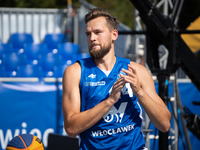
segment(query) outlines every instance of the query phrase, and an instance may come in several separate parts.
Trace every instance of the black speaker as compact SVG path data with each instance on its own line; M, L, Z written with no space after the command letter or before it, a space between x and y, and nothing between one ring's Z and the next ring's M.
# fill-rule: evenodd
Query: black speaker
M47 150L79 150L79 142L78 138L71 138L68 136L61 135L57 134L50 133L48 139Z

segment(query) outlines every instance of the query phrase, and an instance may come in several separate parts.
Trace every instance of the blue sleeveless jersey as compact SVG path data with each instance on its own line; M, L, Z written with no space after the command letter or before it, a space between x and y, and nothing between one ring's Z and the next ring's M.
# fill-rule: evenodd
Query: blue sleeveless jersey
M80 134L80 150L138 150L145 149L145 141L141 130L142 116L142 111L140 106L137 101L137 97L133 94L129 83L126 83L121 92L121 96L117 103L114 104L108 112L104 115L102 119L93 126ZM105 75L103 71L99 69L93 61L91 57L85 59L79 60L81 67L80 94L81 92L81 112L92 108L109 97L113 85L119 77L120 74L124 72L121 71L122 68L127 69L129 63L130 65L130 60L123 58L117 57L116 62L112 70L108 76Z

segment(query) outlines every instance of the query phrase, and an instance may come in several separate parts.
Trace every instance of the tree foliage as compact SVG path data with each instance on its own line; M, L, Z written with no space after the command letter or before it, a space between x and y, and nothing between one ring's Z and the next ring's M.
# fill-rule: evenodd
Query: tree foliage
M54 0L11 0L7 1L3 0L0 0L1 6L2 7L12 7L29 8L66 8L67 4L67 0L58 0L60 1Z
M108 10L113 16L117 17L118 20L129 27L133 29L134 25L134 18L135 10L133 4L129 1L131 0L117 0L113 1L109 0L88 0L86 1L97 7L101 7Z
M133 4L128 0L85 0L88 2L97 7L101 7L108 10L113 16L117 17L119 21L131 28L133 29L134 27L134 21L135 15L134 17L135 10ZM67 0L0 0L1 7L11 7L30 8L66 8L67 6ZM184 29L199 16L200 16L200 0L184 0L184 5L183 5L178 24L180 28ZM79 0L72 0L72 3L78 8L80 4L79 5ZM155 0L150 0L151 3L154 3ZM160 0L156 1L159 2Z
M109 0L85 0L88 2L97 7L101 7L108 10L112 15L118 18L118 20L131 28L133 28L134 24L134 7L130 0L122 0L124 1L118 0L113 1ZM67 0L10 0L8 1L4 0L0 0L1 6L2 7L10 7L29 8L66 8L67 6ZM79 5L79 0L72 0L72 2L78 9Z

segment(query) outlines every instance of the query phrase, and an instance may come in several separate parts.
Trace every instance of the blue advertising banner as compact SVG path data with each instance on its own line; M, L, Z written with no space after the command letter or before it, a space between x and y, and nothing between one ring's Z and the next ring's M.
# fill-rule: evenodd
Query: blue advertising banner
M62 134L62 124L60 125L62 119L61 112L61 103L59 86L62 86L54 83L46 83L42 82L34 83L20 83L1 83L0 86L0 145L0 149L3 150L5 149L9 141L14 137L20 134L29 133L35 135L43 141L45 147L47 146L48 134L51 133L58 133Z
M0 85L0 150L5 150L7 145L11 139L20 134L27 133L33 134L40 138L44 144L46 148L48 144L48 137L49 133L57 133L62 135L66 135L63 129L62 106L61 108L62 94L62 82L46 82L40 81L38 82L1 82ZM179 83L179 90L181 98L182 105L187 107L189 109L194 113L200 115L200 106L192 104L192 101L196 101L200 102L200 93L195 86L191 83ZM192 149L198 149L200 146L200 141L189 130L189 135L191 143ZM150 149L158 149L158 139L150 139ZM184 145L185 139L179 138L179 149L184 149ZM171 83L169 85L169 97L173 96L173 87ZM149 134L154 136L154 131ZM156 89L158 89L158 85L156 84ZM182 128L180 127L183 136ZM149 127L153 129L152 125ZM156 132L155 136L159 134Z

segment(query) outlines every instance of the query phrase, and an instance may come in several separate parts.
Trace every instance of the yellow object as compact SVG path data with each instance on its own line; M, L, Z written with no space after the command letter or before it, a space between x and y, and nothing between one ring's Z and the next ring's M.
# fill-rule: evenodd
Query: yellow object
M181 36L184 41L191 50L194 54L195 53L200 50L200 33L196 34L182 34ZM200 30L200 15L198 18L187 27L187 30Z
M71 5L72 4L72 0L67 0L68 5Z

